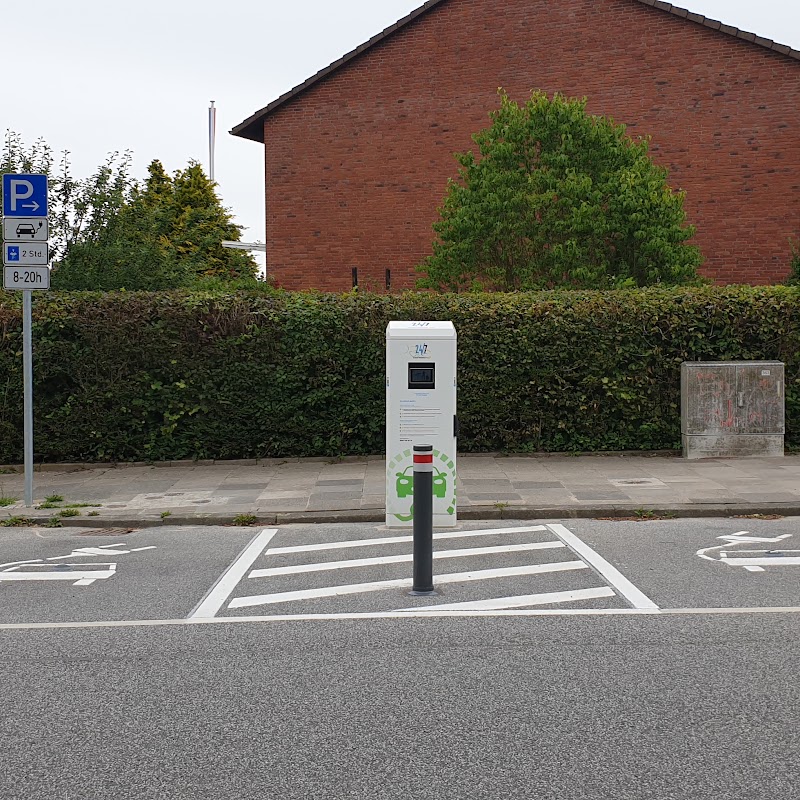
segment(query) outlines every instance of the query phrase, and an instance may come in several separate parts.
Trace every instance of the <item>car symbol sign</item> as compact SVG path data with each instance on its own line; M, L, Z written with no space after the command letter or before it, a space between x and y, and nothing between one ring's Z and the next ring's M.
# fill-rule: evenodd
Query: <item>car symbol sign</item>
M12 217L3 219L3 237L4 241L21 242L44 242L48 241L49 235L49 227L47 218L27 217Z

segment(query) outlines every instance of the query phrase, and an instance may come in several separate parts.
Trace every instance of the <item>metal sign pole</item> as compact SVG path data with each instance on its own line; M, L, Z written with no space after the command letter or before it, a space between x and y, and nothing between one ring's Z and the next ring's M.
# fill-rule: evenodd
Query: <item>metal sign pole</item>
M48 194L48 177L43 174L6 174L2 176L2 217L3 289L23 292L23 388L24 410L24 505L29 508L33 506L33 458L34 454L33 431L33 364L32 341L32 290L46 290L50 288Z
M23 295L23 370L24 392L24 459L25 479L24 496L25 506L29 508L33 505L33 381L32 348L32 294L31 290L24 290Z

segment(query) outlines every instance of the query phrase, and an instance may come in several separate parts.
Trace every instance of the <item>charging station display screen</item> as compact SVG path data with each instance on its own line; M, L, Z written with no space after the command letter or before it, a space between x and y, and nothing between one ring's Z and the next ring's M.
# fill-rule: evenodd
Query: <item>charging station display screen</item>
M417 364L410 363L408 366L408 373L409 377L408 384L409 389L435 389L435 364Z

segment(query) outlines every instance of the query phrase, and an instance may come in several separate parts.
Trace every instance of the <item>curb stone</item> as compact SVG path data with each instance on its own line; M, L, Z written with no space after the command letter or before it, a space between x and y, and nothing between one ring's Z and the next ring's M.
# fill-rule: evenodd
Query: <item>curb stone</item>
M500 509L492 506L471 506L459 510L459 519L466 521L619 518L637 517L646 522L649 516L673 518L724 518L753 515L776 515L786 517L800 516L800 503L728 504L708 504L661 506L623 505L573 507L553 506L511 506ZM211 526L233 526L234 514L229 513L206 513L199 515L173 514L166 518L146 513L135 517L82 517L59 518L62 528L133 528ZM313 511L303 512L253 513L257 520L251 527L297 524L380 523L385 522L385 512L382 508L345 511ZM51 516L34 513L26 514L24 509L15 509L16 513L5 517L20 516L33 520L37 527L45 527Z

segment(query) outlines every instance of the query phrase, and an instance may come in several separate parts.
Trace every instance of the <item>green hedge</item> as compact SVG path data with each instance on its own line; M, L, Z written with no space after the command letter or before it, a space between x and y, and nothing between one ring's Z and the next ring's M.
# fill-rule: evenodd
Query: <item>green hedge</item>
M680 446L679 378L682 360L779 359L787 363L787 420L790 442L800 441L800 290L787 287L713 287L697 289L480 295L319 295L258 290L230 293L41 293L34 300L36 458L45 461L94 461L309 456L382 453L384 448L384 328L391 319L450 319L459 334L459 414L462 424L460 451L589 451L666 449ZM17 295L0 292L0 463L22 461L22 406L21 305Z

